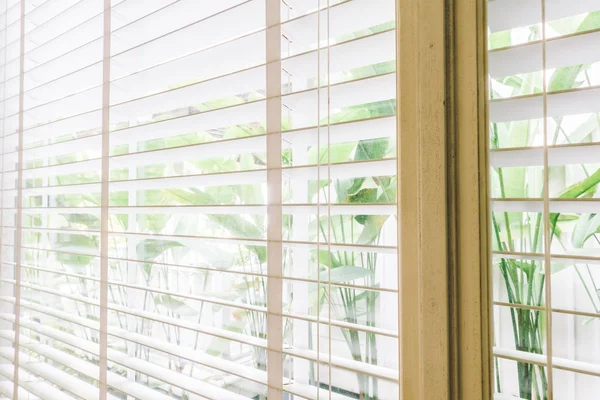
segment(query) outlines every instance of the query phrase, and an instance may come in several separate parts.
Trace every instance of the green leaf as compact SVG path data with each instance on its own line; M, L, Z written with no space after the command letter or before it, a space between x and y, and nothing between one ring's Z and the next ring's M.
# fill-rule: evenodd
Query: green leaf
M366 179L364 178L357 178L355 179L345 179L337 180L333 182L333 186L335 189L338 201L343 202L350 195L356 194L361 188Z
M338 163L348 161L352 152L356 146L356 142L350 142L346 143L332 144L330 146L322 145L320 147L314 146L309 150L308 157L308 164L318 164L316 163L325 164L329 162L334 163Z
M263 221L259 220L256 224L235 214L225 215L211 215L207 217L212 221L220 225L235 237L242 238L260 238L264 236L264 232L262 228ZM165 191L165 195L180 204L188 205L209 204L220 204L215 197L208 193L198 189L193 188L189 190L176 189ZM262 193L252 187L251 189L246 188L245 193L240 194L246 202L252 204L251 197L258 202L253 204L262 204ZM247 246L254 253L255 253L261 263L266 261L266 246Z
M345 203L356 204L373 203L377 201L377 196L378 190L375 188L369 188L367 189L363 189L358 192L354 194L348 195L345 200Z
M588 14L587 15L580 25L577 30L577 32L582 32L596 29L600 28L600 11L596 11Z
M548 84L548 92L570 89L575 87L576 79L582 70L583 66L584 65L580 65L558 68L556 70L552 75Z
M490 34L490 49L495 49L510 46L512 42L511 37L511 30L504 30L506 31L495 32Z
M596 187L600 182L600 167L595 173L589 176L585 179L565 189L561 193L558 197L566 199L578 198L590 190ZM559 220L560 213L551 213L550 216L551 234L551 238L556 233L558 218Z
M376 188L370 188L366 189L361 189L357 194L347 196L344 203L357 204L373 203L377 201L377 197L378 191ZM366 224L368 219L368 215L356 215L355 219L359 224L364 225Z
M357 241L358 244L370 244L374 242L378 237L383 226L389 217L388 215L369 215L363 225L364 227Z
M569 136L567 142L570 143L580 143L585 141L586 137L595 131L598 127L598 115L591 115L588 119L576 128Z
M563 213L559 215L558 221L574 221L579 220L579 216L575 214L569 214Z
M597 232L600 227L600 214L582 214L576 224L574 229L573 229L571 241L573 246L576 248L582 248L585 242L592 236Z
M384 157L388 150L389 146L389 138L379 138L381 139L363 140L359 141L357 147L355 157L356 161L380 159Z
M330 282L337 283L351 282L355 280L362 279L369 276L373 276L373 271L368 269L355 266L340 266L342 267L333 268L329 270L322 271L320 274L321 281L326 281L330 280Z
M172 215L166 214L141 214L137 216L137 221L139 225L143 227L150 232L155 233L160 233L164 229Z
M136 252L140 258L146 261L153 261L167 251L180 247L184 246L180 243L175 241L171 241L150 239L146 239L136 245Z
M175 298L170 295L164 294L155 296L154 300L157 305L160 305L165 308L180 315L186 316L190 316L197 315L197 311L187 305L185 302Z
M336 268L341 266L340 262L337 257L335 253L330 252L326 250L319 250L319 264L322 265L328 266L328 265L332 268ZM314 259L316 252L317 251L313 251L313 259Z

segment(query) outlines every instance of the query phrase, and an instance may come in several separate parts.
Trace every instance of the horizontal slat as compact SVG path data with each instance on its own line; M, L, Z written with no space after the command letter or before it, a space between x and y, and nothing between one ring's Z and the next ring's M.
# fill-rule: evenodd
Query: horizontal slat
M177 297L217 305L225 307L234 308L255 312L267 313L267 310L266 306L261 306L220 299L216 297L197 295L182 293L143 285L131 284L123 282L108 281L108 284L137 290L166 295L170 297Z
M235 214L240 215L245 214L264 215L267 211L267 205L209 205L205 206L151 206L109 207L109 213L114 214L121 214L134 215L141 214L198 215L224 215ZM315 204L295 204L291 205L282 205L283 214L308 214L333 215L394 215L397 211L396 205L390 204L323 204L319 206ZM76 208L58 207L48 208L23 208L22 213L30 215L40 215L85 214L96 215L100 214L100 207L80 207Z
M253 337L241 334L236 334L233 336L223 332L223 329L217 328L211 328L212 331L201 330L194 325L190 325L190 321L185 321L185 326L179 323L169 322L161 315L127 307L113 303L109 303L108 308L113 310L122 312L140 317L189 329L210 335L219 337L261 347L260 342L256 342ZM361 332L367 332L383 336L394 337L398 336L396 332L380 328L370 327L362 325L335 320L326 321L335 327L354 330ZM21 287L47 293L92 305L98 305L97 301L86 297L75 294L66 294L56 290L27 283L22 282ZM288 318L300 319L305 321L317 322L316 318L308 316L285 314ZM3 282L14 284L14 280L4 279ZM235 305L234 308L249 308ZM215 302L209 299L211 303ZM166 317L171 321L170 317Z
M100 153L101 145L101 135L93 135L87 137L71 140L23 150L23 157L24 163L41 158L49 158L63 155L67 155L79 152L87 152L85 151Z
M110 163L111 168L130 168L154 164L163 164L177 162L232 156L241 154L266 153L266 135L258 135L249 137L211 142L194 145L133 153L112 157Z
M493 399L496 400L527 400L516 396L502 394L496 393L493 395Z
M174 356L237 376L263 385L267 385L267 376L266 372L218 357L212 356L198 351L185 348L160 340L144 335L132 332L112 326L108 326L108 334L135 343L154 349L161 351ZM97 330L99 326L97 322L59 311L51 308L30 304L26 304L27 307L47 315L93 329ZM286 380L285 384L289 389L291 384L295 392L305 393L305 394L313 392L308 398L316 400L314 393L313 387L300 384ZM51 328L42 327L40 324L28 321L21 320L21 325L30 328L44 334L53 333ZM3 313L0 317L9 320L15 319L12 315ZM326 391L322 390L321 396L326 395ZM339 400L346 399L345 397L339 397Z
M100 236L100 230L93 230L75 229L77 228L72 229L62 228L64 229L54 228L28 227L23 226L21 229L24 231L29 232L52 233L54 234L73 235Z
M190 330L211 336L216 337L266 349L267 344L266 340L252 336L206 325L193 322L178 318L171 317L128 307L121 306L110 302L107 307L111 310L141 318L166 324ZM89 301L89 299L80 296L64 294L59 291L41 287L36 287L36 290L53 294L67 298L77 299L76 301L97 304ZM14 302L14 298L1 297L1 299L7 302ZM34 304L26 301L25 303Z
M282 96L282 104L291 110L290 114L294 123L294 127L300 128L317 125L319 116L326 117L329 113L346 107L393 99L396 97L396 73L390 73L369 78L355 80L333 85L329 87L329 103L326 101L321 101L320 107L318 107L318 97L320 90L314 89Z
M490 31L494 32L537 24L542 22L542 17L541 2L537 1L509 0L496 0L488 2L487 18ZM567 7L563 0L545 0L545 11L546 21L551 21L562 18L595 11L600 9L596 0L569 0Z
M572 254L551 254L552 259L559 262L567 262L575 264L579 263L590 264L600 264L600 253L596 248L581 249L575 248L568 251ZM511 253L507 252L496 251L492 254L497 258L505 258L521 260L525 260L544 261L544 255L539 254L515 252ZM584 254L573 254L580 252ZM590 252L594 252L591 255Z
M285 392L293 394L296 396L301 396L304 398L312 400L328 399L333 400L349 400L348 396L320 388L318 390L319 394L317 394L317 388L314 386L302 384L298 383L294 381L284 381L283 388Z
M111 30L114 31L118 30L129 24L131 24L140 19L145 17L150 14L160 10L179 0L111 0Z
M544 148L529 148L527 149L505 149L490 151L489 158L490 165L494 168L536 166L544 165Z
M598 156L600 153L600 145L590 144L582 144L580 145L556 146L548 147L548 164L551 166L560 166L578 164L596 164L600 163ZM495 168L537 166L544 166L544 149L539 147L533 148L505 149L490 151L490 165Z
M80 398L88 400L94 400L98 398L98 388L79 379L74 379L73 375L63 372L48 364L41 362L26 362L27 359L22 353L19 365L24 369L56 385L60 390L47 384L42 384L45 382L40 382L42 387L36 387L34 394L38 395L41 399L55 399L59 400L72 399L73 397L67 395L64 391L72 393ZM32 393L32 385L26 384L25 387ZM107 397L112 400L119 400L114 396L108 394Z
M398 336L397 332L381 328L366 326L354 323L350 323L337 320L328 320L327 322L336 327L340 328L353 330L361 332L366 332L382 336L397 338ZM210 304L217 304L234 308L243 309L259 312L266 312L266 308L213 299L208 297L197 296L181 295L158 289L152 288L152 292L167 294L187 298L195 298L200 301L204 301ZM63 294L59 291L37 285L22 282L20 286L34 290L47 293L92 305L99 305L96 301L90 298L74 294ZM289 318L313 322L318 322L317 318L303 315L295 315L284 313L283 315ZM109 309L119 310L123 312L122 309L129 308L113 303L108 304ZM141 290L145 290L141 286L119 283L118 285L126 287L136 287ZM130 309L127 313L134 315L139 315L140 310L134 309ZM13 280L5 279L1 281L14 284Z
M291 147L303 151L308 146L317 146L317 139L324 145L394 136L396 131L396 117L384 117L322 126L283 132L283 148ZM111 136L111 143L115 145L159 138L166 138L191 131L193 124L208 123L206 130L222 125L222 122L217 122L221 117L234 123L247 122L253 118L258 118L264 110L264 102L259 102L205 113L197 116L180 118L169 121L114 132ZM158 159L164 161L201 159L205 154L214 157L230 155L265 152L266 138L262 135L201 144L184 147L173 148L150 152L111 157L111 165L126 165L125 161L135 158L134 165L145 165L143 161ZM62 150L61 144L23 151L30 158L44 154L55 154ZM99 137L84 139L81 148L98 143ZM66 142L64 154L76 149L77 140L73 144ZM193 154L197 158L190 158Z
M396 176L396 160L392 159L384 159L384 160L352 162L318 166L291 167L282 169L283 179L302 180L315 180L319 177L324 180L329 179L333 180L379 176Z
M326 323L339 328L357 331L360 332L366 332L378 335L383 336L394 338L398 338L398 332L388 329L380 328L371 326L367 326L356 323L350 323L338 320L331 319L326 321ZM299 314L285 313L284 311L283 316L288 318L312 322L316 323L320 320L315 317L306 315ZM326 283L326 281L322 280L319 282L322 284ZM319 322L324 323L323 318Z
M329 125L325 124L315 127L283 132L283 149L289 148L305 150L300 146L315 146L320 142L322 147L333 144L375 139L379 138L394 137L396 133L396 116L383 117L333 124Z
M374 34L333 45L320 51L321 65L328 65L329 73L334 76L338 73L349 71L361 67L375 65L384 62L395 60L395 30L389 30L381 33ZM319 60L316 50L282 60L282 84L291 83L291 87L288 91L299 91L309 89L309 84L315 86Z
M236 73L205 81L174 90L173 89L151 96L142 98L134 101L130 99L149 93L153 93L151 85L144 85L143 93L141 89L128 87L128 93L123 93L122 98L129 102L111 106L111 112L112 120L121 122L130 121L134 122L139 118L188 107L197 107L206 102L223 99L230 99L248 93L264 92L266 88L266 69L263 65ZM118 85L129 83L125 81L119 81Z
M537 200L529 199L520 201L499 199L494 199L491 203L493 213L494 212L544 212L544 202L541 200Z
M100 278L96 276L90 275L85 275L67 272L63 270L59 270L46 268L37 267L32 265L28 265L21 263L21 267L24 268L56 275L59 275L67 277L71 277L79 279L100 282ZM6 265L16 266L16 263L10 262L5 262Z
M53 0L51 1L46 1L28 13L25 17L26 24L25 25L25 34L27 34L42 27L47 24L51 24L58 18L69 11L70 8L85 0Z
M99 368L92 364L70 355L61 351L42 344L37 344L22 342L21 347L28 349L64 365L68 366L82 374L94 379L99 379ZM119 375L109 371L107 374L108 384L113 387L122 392L138 398L150 398L160 400L172 400L171 397L164 395L159 392L153 390Z
M23 188L22 192L24 196L47 195L70 194L96 193L100 193L101 188L99 183L91 183L89 184L79 184L56 186L33 188Z
M568 37L546 41L546 68L550 69L596 62L600 61L600 32L596 31L591 33L580 34ZM537 42L531 44L489 52L489 73L494 78L510 76L525 73L543 70L542 43Z
M319 38L319 32L321 32L321 47L329 43L327 36L333 40L343 35L365 30L384 23L394 21L395 9L395 2L388 0L353 0L331 6L329 10L322 10L320 18L317 12L282 23L282 32L292 43L289 54L284 53L283 55L291 55L303 52L316 45ZM317 22L321 20L320 30ZM325 24L329 20L329 27Z
M116 350L108 349L107 354L109 361L115 362L125 367L166 382L182 389L198 395L203 398L215 400L227 399L236 400L247 400L246 398L229 391L188 376L134 357L130 357ZM99 352L98 345L88 341L52 328L47 328L38 324L28 324L28 327L34 329L48 337L50 337L98 356ZM52 358L53 355L59 359L58 354L63 352L21 335L20 346L34 351L41 355L47 354Z
M138 317L147 319L187 329L208 335L263 348L266 348L266 340L257 338L226 330L212 327L207 325L203 325L177 318L174 318L161 315L119 306L115 308L109 303L109 309ZM95 321L69 314L47 307L35 304L26 300L21 302L24 307L46 314L61 318L83 326L92 327L97 326ZM123 330L109 325L108 329L111 335L120 337ZM14 298L10 297L2 297L1 300L14 303ZM141 335L131 333L127 338L134 338L130 335Z
M110 182L110 192L138 190L154 190L236 185L259 184L266 183L266 170L253 170L240 172L216 173L196 175L117 181ZM394 176L396 172L396 161L387 159L377 161L353 162L321 166L322 167L311 166L286 168L281 171L285 179L302 180L316 180L320 174L321 179L329 178L333 180L341 179L380 176ZM99 192L100 188L99 183L88 183L84 184L78 184L32 188L23 188L22 192L24 196L87 193Z
M320 0L320 5L318 5L318 1L310 2L294 0L288 0L284 3L282 3L281 12L281 20L284 21L298 18L303 16L307 14L316 12L318 8L322 10L336 5L345 1L353 1L351 0Z
M96 0L67 0L66 7L57 8L59 2L55 1L46 3L48 7L38 7L35 12L37 16L44 17L44 22L37 20L31 20L30 16L26 16L26 29L28 24L34 24L35 28L25 33L25 49L27 61L30 63L26 68L31 64L44 62L43 58L39 58L42 53L33 51L53 40L57 42L65 42L61 35L69 36L73 42L70 46L75 46L83 40L88 41L94 38L81 29L73 30L84 22L102 13L103 9L102 5ZM93 28L95 37L99 37L102 33L102 26L96 23L90 23L87 29ZM58 48L54 47L55 54L59 55L65 48ZM80 39L77 35L83 35Z
M189 116L179 117L164 121L158 121L141 125L115 130L111 132L110 139L111 145L116 145L166 138L187 133L208 131L214 129L229 127L251 123L259 123L266 120L266 102L263 100L259 100L235 106L204 112Z
M144 261L122 260L118 259L114 261L122 261L128 263L142 263L153 266L159 266L162 268L174 268L176 273L183 268L193 273L198 272L242 276L249 277L270 278L267 274L263 273L265 265L249 267L245 265L232 267L225 270L212 267L200 267L188 265L174 265L162 263L149 263ZM43 268L38 266L21 264L22 268L48 273L54 275L64 276L66 278L74 278L91 281L99 282L100 278L95 276L72 273L62 269ZM369 290L379 292L394 293L398 293L397 289L387 288L383 288L379 286L371 286L357 285L335 282L331 282L330 286L334 288L353 288L361 290ZM284 280L290 282L301 282L315 284L329 284L327 277L320 279L314 279L298 277L289 277L285 276ZM372 330L373 333L377 333L384 332L384 336L397 337L396 332L387 330L383 331ZM146 290L150 292L155 292L151 286L146 286L141 290ZM121 282L116 281L109 281L111 285L121 286ZM5 262L3 263L12 267L16 266L16 262ZM349 329L355 329L347 325L343 325ZM123 286L128 286L124 282ZM51 266L52 262L47 264ZM291 318L296 318L292 315Z
M18 86L20 70L20 66L19 59L14 60L9 62L4 65L4 69L5 91L5 96L10 97L15 95L19 93ZM16 48L11 48L13 45L9 45L6 52L10 51L12 54L16 53ZM18 44L16 41L15 45Z
M564 255L557 254L553 254L552 259L558 262L570 263L573 264L596 264L596 265L600 264L600 254L597 254L595 258L593 255L586 255L562 254ZM598 316L593 316L596 317Z
M600 199L578 199L580 200L564 201L550 201L550 212L571 213L600 213Z
M21 352L19 364L21 370L19 374L19 385L23 387L33 394L44 400L73 400L74 398L66 393L47 383L47 381L66 391L86 400L97 400L99 391L98 388L72 375L66 373L50 365L40 361L26 361L31 358ZM25 370L43 379L44 381L31 380L23 377ZM0 354L7 357L10 353L4 348L0 348ZM108 398L112 400L119 400L115 397L108 393ZM8 320L14 323L14 317ZM8 371L3 371L1 375L5 375ZM2 331L5 335L11 332ZM4 319L8 316L0 316ZM14 369L11 365L10 370ZM10 361L14 361L13 357ZM10 351L15 350L11 348Z
M111 84L111 104L115 104L182 86L196 82L200 82L235 73L239 71L265 64L265 31L257 31L229 40L212 44L195 52L174 59L170 59L161 63L148 65L145 63L134 69L132 64L124 65L116 64L111 70L113 80ZM219 59L219 64L211 61L215 59ZM139 64L140 60L135 59L133 61ZM204 68L198 69L198 65L202 65Z
M600 365L556 357L552 357L552 367L564 370L596 376L600 377ZM494 347L493 352L495 356L521 362L531 363L541 365L545 365L548 360L546 355L537 354L516 350L498 347Z
M1 367L0 372L3 376L11 381L0 381L0 394L2 394L8 398L14 399L14 388L13 381L14 370L11 374L8 370L12 370L12 367L7 368ZM40 398L28 391L22 386L29 384L25 382L22 385L20 382L18 389L18 399L38 400ZM36 383L31 383L35 386L36 386ZM62 400L61 398L56 400Z
M95 40L102 36L103 30L103 21L102 6L98 12L98 6L94 8L94 4L90 7L86 4L82 2L79 7L73 9L82 17L64 21L60 28L55 27L51 32L47 29L41 29L37 35L36 31L32 32L39 42L35 43L31 40L33 38L26 37L26 50L24 58L24 70L27 72L35 67L40 66L48 62Z
M103 35L103 8L101 3L96 0L85 0L77 3L48 23L26 35L25 71L29 71L32 67L42 64L89 43ZM121 1L112 1L111 26L113 30L118 30L129 24L133 23L140 18L176 0L147 0L143 1L137 0Z
M24 288L40 292L54 295L61 298L68 299L95 306L99 306L98 302L92 298L83 296L77 294L73 294L63 293L59 290L55 290L50 288L45 287L31 284L26 282L21 282L19 286L22 288ZM16 281L12 279L1 279L0 282L7 283L14 285L16 284Z
M547 117L555 117L591 113L600 111L600 88L594 87L587 89L581 89L549 94L547 96ZM539 119L544 118L543 95L534 95L525 97L513 98L506 100L491 101L489 104L491 122L503 122Z
M307 214L324 216L329 215L396 215L397 211L397 205L379 204L353 204L333 205L283 205L282 209L284 214Z
M109 325L107 329L109 335L123 339L185 359L205 366L211 368L217 369L261 384L267 384L267 376L266 372L218 357L209 355L202 352L179 346L141 334L132 332ZM44 314L68 321L96 330L100 327L97 322L45 307L39 307L31 305L31 309L35 309ZM38 324L28 321L24 321L22 326L29 327L41 333L53 333L51 328L45 328ZM10 315L5 315L0 318L10 318Z
M101 127L101 109L64 119L57 120L47 124L38 127L34 127L23 131L23 140L25 144L62 136L77 133L97 133Z
M600 213L600 199L594 200L586 199L582 199L566 201L554 201L550 198L549 205L549 211L552 213ZM510 200L506 199L492 199L492 210L496 212L543 212L544 208L544 203L542 200L528 199Z
M24 73L24 87L26 91L39 87L49 82L79 71L102 60L102 52L103 40L100 38L84 44L66 53L57 56L40 65L36 65Z
M10 14L17 14L19 17L21 13L21 5L20 0L4 0L4 6L0 12L0 16L5 19L8 15L7 23L10 23L11 19ZM30 4L28 8L26 3L26 11L29 12L33 9ZM42 4L49 0L41 0ZM19 18L16 17L12 19Z
M574 146L554 147L548 147L548 163L552 166L558 166L574 164L584 164L588 163L592 164L596 164L600 163L600 159L598 156L600 153L600 145L572 145Z
M61 164L50 166L23 170L22 175L23 179L29 179L49 177L62 175L79 174L91 172L98 172L98 183L100 179L101 165L101 159L93 159L91 160Z
M328 249L335 251L365 253L371 253L397 255L397 248L394 246L379 246L352 244L352 245L328 243L314 243L294 241L283 241L283 246L287 248L294 248L307 250ZM48 248L39 248L23 244L22 249L33 251L49 252L58 254L77 255L83 255L91 257L98 257L98 253L91 253L91 249L83 247L71 246L61 246L60 250ZM230 244L241 245L239 240L208 238L200 238L199 240L204 243ZM189 246L196 246L197 242L194 243L194 239L188 239L177 237L176 240L184 245L186 241L190 242ZM264 242L256 241L252 241L251 245L260 245L265 246ZM122 257L108 257L112 260L127 260ZM147 238L157 239L159 238L148 235ZM12 249L12 245L1 244ZM140 262L143 260L129 260L127 261ZM241 244L248 244L250 241L246 241ZM169 236L162 236L162 238L169 238ZM145 237L141 235L135 235L138 237Z
M70 116L75 115L101 107L101 95L102 63L95 63L90 66L61 78L44 84L25 92L24 101L24 123L25 129L35 125Z
M111 53L113 62L111 62L111 77L116 78L146 68L236 37L263 28L265 24L265 0L225 0L217 2L200 3L195 0L182 0L120 29L112 34ZM191 36L195 40L188 40Z
M20 352L19 366L21 367L19 373L19 386L23 387L29 392L44 400L73 400L73 397L46 382L49 382L84 399L98 399L98 388L95 387L71 375L65 373L56 368L42 362L35 362L27 361L30 357L26 354ZM14 348L4 347L0 347L0 355L14 362ZM14 374L9 372L14 367L6 368L2 367L1 375L10 376L10 379L14 379ZM34 380L26 376L32 374L44 380ZM10 332L0 331L0 337L5 337ZM116 400L112 395L112 400Z
M240 334L222 329L206 326L183 320L146 312L109 304L109 309L139 317L188 329L213 336L248 344L264 348L266 347L266 340ZM333 356L331 359L331 364L340 368L366 373L386 380L397 381L398 377L398 372L387 368L382 367ZM318 357L315 351L287 348L284 353L295 356L325 363L329 361L328 355L324 353L320 353ZM35 309L41 312L46 312L50 315L56 312L40 306L25 301L24 307ZM5 301L10 301L10 298L1 298ZM109 327L110 333L116 328Z
M116 192L120 191L139 190L168 189L177 189L195 187L227 186L231 185L250 184L258 184L262 183L266 184L266 170L259 170L257 171L250 171L186 176L132 180L111 182L109 186L110 190Z
M334 366L352 371L361 372L365 374L393 382L397 382L399 378L399 374L398 371L388 368L357 361L340 357L330 356L326 353L322 352L318 353L316 351L293 348L285 348L283 352L285 354L310 360L316 361Z

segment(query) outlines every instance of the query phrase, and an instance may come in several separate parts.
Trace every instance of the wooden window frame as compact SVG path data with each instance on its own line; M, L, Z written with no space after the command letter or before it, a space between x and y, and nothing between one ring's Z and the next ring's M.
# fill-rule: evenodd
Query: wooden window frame
M487 73L485 0L397 0L398 144L399 209L398 228L400 308L399 314L401 395L403 400L431 400L436 399L475 400L492 399L491 312L489 266L487 134Z

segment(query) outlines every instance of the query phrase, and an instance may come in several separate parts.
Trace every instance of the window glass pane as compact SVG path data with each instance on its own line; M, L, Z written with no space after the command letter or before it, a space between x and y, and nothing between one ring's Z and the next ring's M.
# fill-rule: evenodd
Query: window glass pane
M489 0L488 4L489 98L490 188L492 259L491 265L495 308L494 317L495 392L524 399L551 398L586 398L597 374L597 354L591 345L600 332L600 305L597 270L600 259L600 222L597 218L600 207L600 169L598 155L600 120L599 53L600 4L594 1L578 0L566 2L551 0Z

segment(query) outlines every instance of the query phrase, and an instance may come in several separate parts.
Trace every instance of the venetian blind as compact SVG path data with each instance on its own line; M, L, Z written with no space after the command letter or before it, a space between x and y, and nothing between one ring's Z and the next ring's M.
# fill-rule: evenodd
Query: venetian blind
M398 397L398 294L396 138L395 0L5 0L0 2L1 149L0 394L13 399L394 399Z
M600 351L595 344L600 333L600 268L600 185L600 2L593 0L495 0L488 1L490 98L489 102L492 230L490 235L494 252L492 261L494 304L494 391L505 398L537 399L595 399L600 387Z

